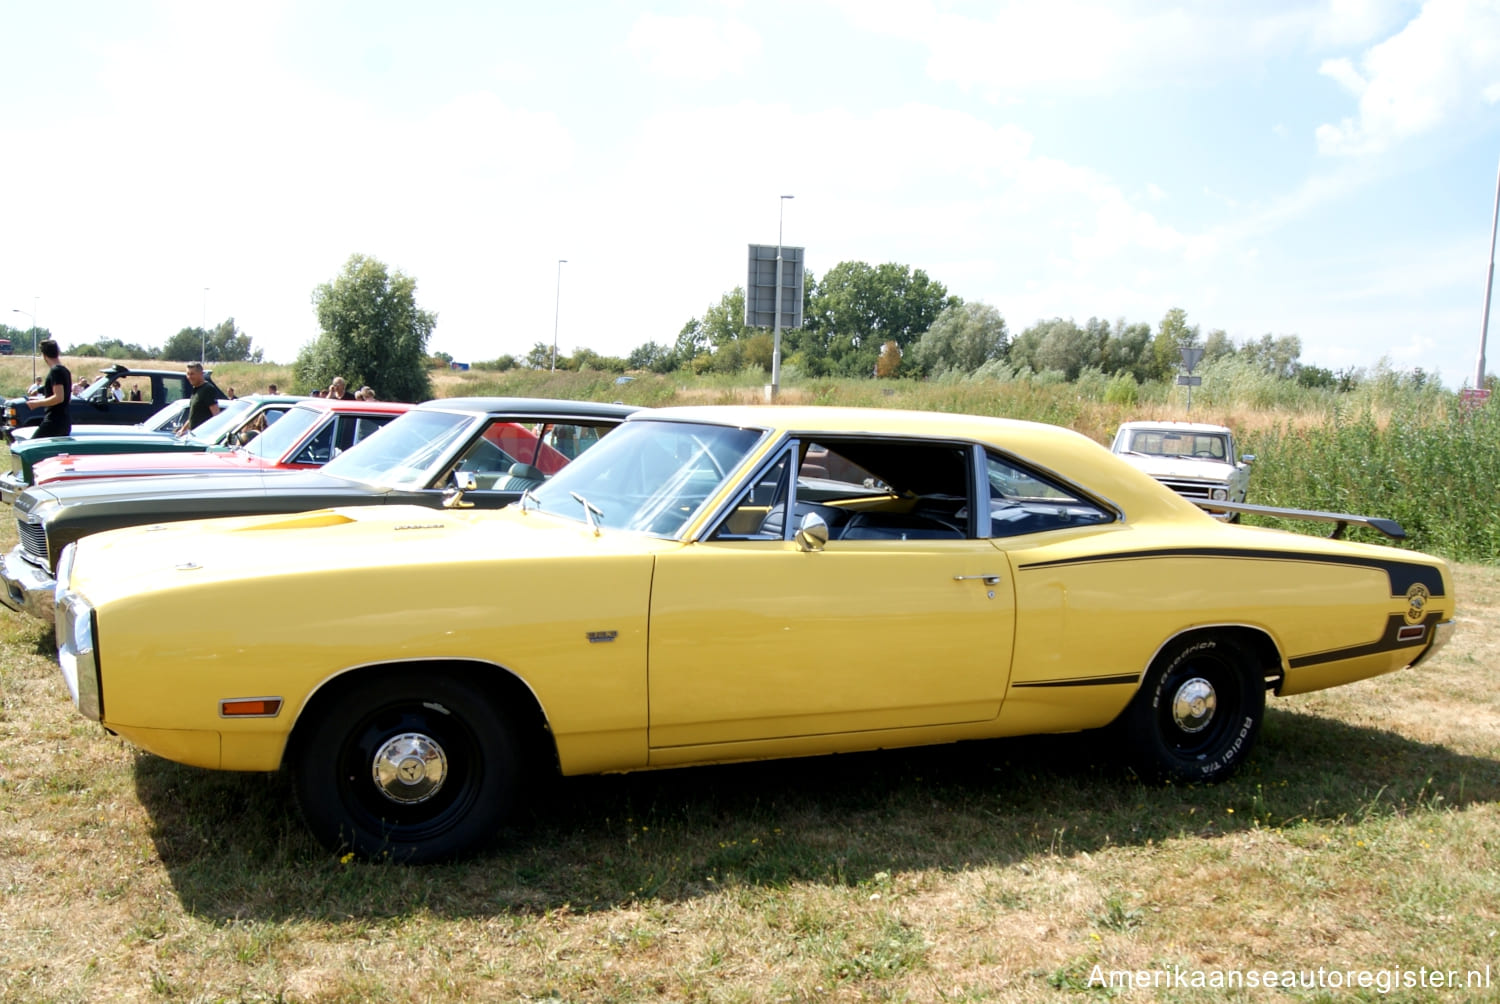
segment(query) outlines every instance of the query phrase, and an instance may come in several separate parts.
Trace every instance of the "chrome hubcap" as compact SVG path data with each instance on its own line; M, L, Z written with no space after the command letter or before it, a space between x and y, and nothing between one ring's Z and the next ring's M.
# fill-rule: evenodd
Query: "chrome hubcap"
M442 747L430 737L419 733L406 733L390 738L377 750L373 759L373 779L378 790L388 799L399 804L412 804L424 801L435 795L442 786L447 776L447 759Z
M1195 733L1207 727L1214 716L1217 701L1213 686L1204 678L1193 678L1184 682L1175 693L1171 706L1174 723L1182 732Z

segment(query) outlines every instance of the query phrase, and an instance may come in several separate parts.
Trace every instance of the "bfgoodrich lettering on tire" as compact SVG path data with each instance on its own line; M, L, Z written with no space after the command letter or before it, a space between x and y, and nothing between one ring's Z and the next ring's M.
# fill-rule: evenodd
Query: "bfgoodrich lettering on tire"
M1198 636L1173 642L1158 656L1124 717L1125 732L1136 771L1147 781L1212 783L1229 777L1247 757L1260 730L1265 704L1265 681L1246 652L1233 642L1223 638Z
M309 735L299 743L292 761L294 790L303 815L312 832L331 849L415 864L450 857L470 850L493 835L512 805L516 784L517 761L511 728L485 693L459 680L423 673L410 680L399 674L381 674L336 697L319 721L308 721Z

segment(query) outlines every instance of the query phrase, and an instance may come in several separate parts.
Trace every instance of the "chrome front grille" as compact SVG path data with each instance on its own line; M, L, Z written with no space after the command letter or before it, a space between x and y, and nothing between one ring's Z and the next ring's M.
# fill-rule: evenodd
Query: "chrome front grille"
M44 525L31 523L23 519L18 519L18 537L26 555L46 568L50 568L46 534Z
M1195 481L1168 479L1158 479L1163 484L1181 496L1191 499L1211 499L1211 490L1215 487L1225 487L1221 485L1215 485L1210 483Z

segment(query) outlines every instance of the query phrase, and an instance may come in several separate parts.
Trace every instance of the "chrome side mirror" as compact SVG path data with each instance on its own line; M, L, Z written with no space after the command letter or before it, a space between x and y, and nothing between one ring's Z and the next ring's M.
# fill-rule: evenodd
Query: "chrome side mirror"
M1242 454L1240 459L1242 463L1248 464L1253 463L1256 459L1256 455L1252 454Z
M445 492L443 503L444 508L466 508L473 507L474 503L465 501L463 497L464 493L476 490L477 486L477 479L473 471L461 470L455 470L452 475L453 486Z
M815 513L808 513L803 519L795 534L794 539L799 549L804 552L815 552L823 550L829 538L828 526L823 518Z

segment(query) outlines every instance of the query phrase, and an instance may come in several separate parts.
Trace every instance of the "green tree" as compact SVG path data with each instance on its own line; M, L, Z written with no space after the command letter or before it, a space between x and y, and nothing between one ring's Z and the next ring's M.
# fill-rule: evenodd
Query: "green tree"
M1006 358L1009 346L1009 336L1004 318L994 306L976 301L948 307L941 312L931 326L916 342L903 363L925 375L952 371L970 374L989 362Z
M436 324L436 316L416 307L416 280L369 256L353 254L338 277L313 291L321 335L302 349L294 368L300 388L326 386L334 376L343 376L350 386L370 385L381 400L420 401L431 398L431 378L426 364L426 344Z
M534 344L524 357L523 363L527 368L536 369L551 369L553 365L553 349L551 345L539 341ZM557 367L561 369L567 369L565 356L557 356Z
M904 350L929 330L943 310L963 303L921 270L891 262L875 267L863 262L841 262L824 274L808 297L805 326L814 336L814 344L799 338L798 350L810 355L819 350L828 357L832 371L845 375L873 376L881 344L891 340Z
M1198 346L1200 342L1198 326L1187 325L1185 309L1173 307L1163 317L1152 345L1154 368L1153 377L1157 379L1168 379L1181 368L1181 349Z
M1211 363L1222 358L1231 357L1236 354L1235 346L1226 332L1222 329L1215 329L1209 333L1204 342L1204 348L1203 363Z
M1101 368L1107 373L1116 374L1129 373L1139 384L1153 378L1154 360L1152 353L1152 331L1148 324L1141 322L1129 325L1121 317L1115 323L1104 345Z
M117 360L148 360L160 358L159 350L142 346L135 343L127 343L115 338L107 338L91 343L85 343L72 346L66 351L68 355L99 357Z
M1294 377L1299 366L1301 346L1300 337L1295 335L1273 336L1267 332L1258 339L1247 340L1241 347L1238 355L1270 375L1286 378Z
M206 362L262 362L262 351L252 347L252 338L239 331L232 316L213 328L206 330L201 327L183 328L167 340L160 352L160 358L177 361L202 360Z
M651 340L635 349L627 356L627 368L634 370L648 370L658 373L665 373L677 369L678 359L674 349Z

